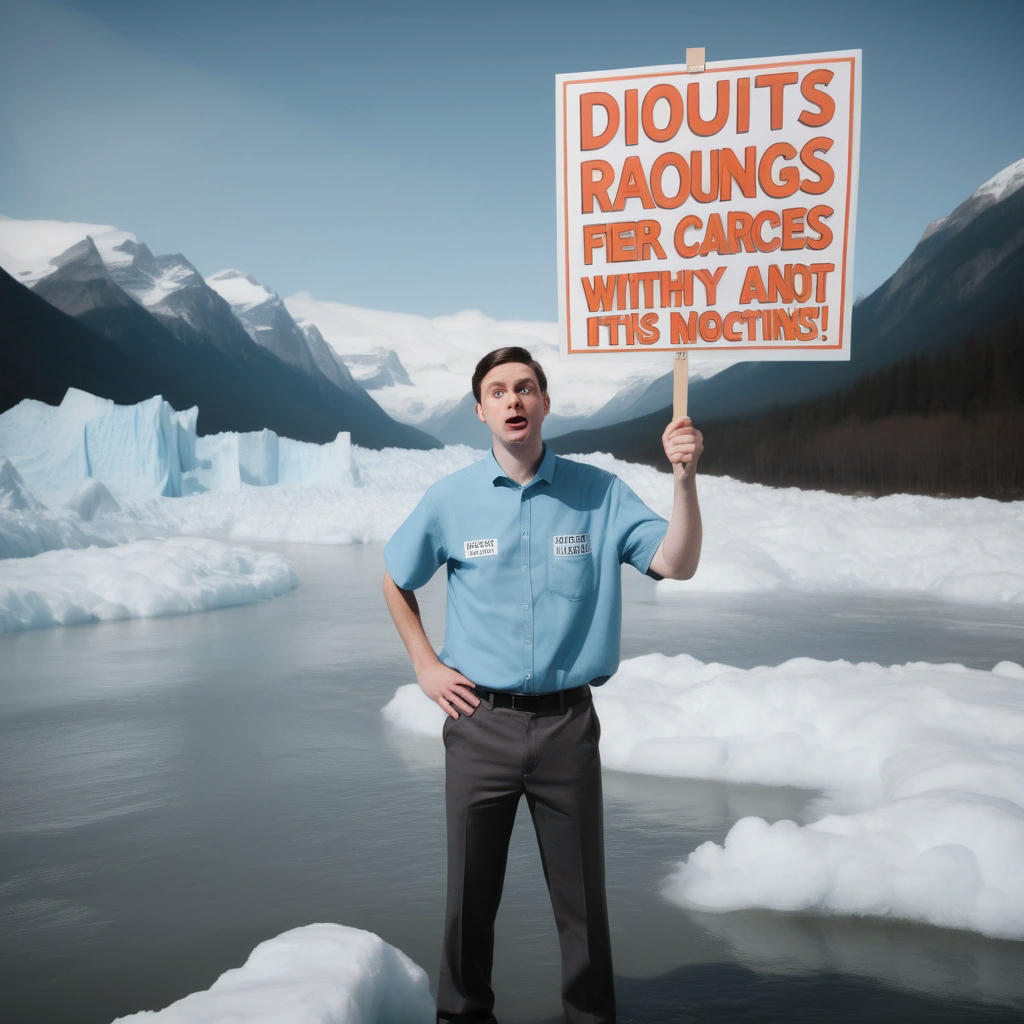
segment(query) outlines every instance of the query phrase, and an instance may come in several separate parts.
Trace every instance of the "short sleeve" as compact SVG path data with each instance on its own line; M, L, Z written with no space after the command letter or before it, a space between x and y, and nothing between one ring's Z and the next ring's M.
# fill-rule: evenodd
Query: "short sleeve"
M413 590L423 586L440 566L447 561L447 553L440 521L435 509L429 490L413 511L388 541L384 550L384 557L387 569L394 583L402 589Z
M616 477L613 514L613 523L618 539L619 561L632 565L642 573L647 573L651 562L666 533L668 522L653 511L620 479Z

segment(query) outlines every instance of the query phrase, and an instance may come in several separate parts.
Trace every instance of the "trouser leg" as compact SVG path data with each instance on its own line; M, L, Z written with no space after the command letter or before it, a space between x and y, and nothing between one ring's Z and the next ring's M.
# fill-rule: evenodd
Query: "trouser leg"
M494 995L491 986L495 919L502 892L510 837L522 788L522 752L527 716L498 712L482 703L473 715L446 722L444 734L446 751L447 883L445 927L438 986L437 1011L438 1021L493 1022Z
M537 717L534 724L536 734L528 748L534 755L524 782L558 930L562 957L562 1000L567 1020L573 1024L613 1024L616 1018L611 949L605 889L602 786L598 745L600 726L590 700L571 708L563 716Z

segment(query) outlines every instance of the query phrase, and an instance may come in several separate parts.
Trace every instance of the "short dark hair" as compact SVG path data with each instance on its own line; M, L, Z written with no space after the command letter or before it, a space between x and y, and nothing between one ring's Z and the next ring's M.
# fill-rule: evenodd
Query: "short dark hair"
M476 367L472 379L472 389L474 397L477 402L481 402L481 385L483 380L490 371L497 366L508 363L521 363L530 367L535 374L542 393L547 393L547 381L546 376L540 364L534 360L530 352L524 348L516 346L508 346L493 350L481 358Z

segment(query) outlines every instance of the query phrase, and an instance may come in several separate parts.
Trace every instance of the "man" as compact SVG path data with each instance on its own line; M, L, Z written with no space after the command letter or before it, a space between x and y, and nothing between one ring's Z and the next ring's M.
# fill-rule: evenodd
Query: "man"
M674 510L667 526L614 474L555 456L542 440L542 423L550 408L545 373L525 348L511 347L491 351L477 364L472 383L477 415L491 430L493 451L484 459L435 483L386 546L385 598L423 691L445 711L447 848L448 874L445 931L437 997L437 1021L494 1023L491 981L494 923L503 885L508 846L519 797L526 794L561 942L563 1008L570 1024L610 1024L616 1018L605 892L599 726L591 701L591 687L605 682L618 666L621 619L620 563L628 562L652 577L691 578L699 560L702 530L694 475L704 443L688 417L672 420L661 439L674 476ZM448 602L445 643L439 657L426 637L414 592L444 563L448 569Z

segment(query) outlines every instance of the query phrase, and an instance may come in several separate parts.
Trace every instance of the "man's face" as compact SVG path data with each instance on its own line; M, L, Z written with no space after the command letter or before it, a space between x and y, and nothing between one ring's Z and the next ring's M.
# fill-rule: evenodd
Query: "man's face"
M541 390L535 374L530 366L520 363L504 363L493 368L482 380L480 390L481 398L475 409L479 419L487 424L495 441L510 447L529 446L532 441L540 439L542 421L549 411L550 399Z

